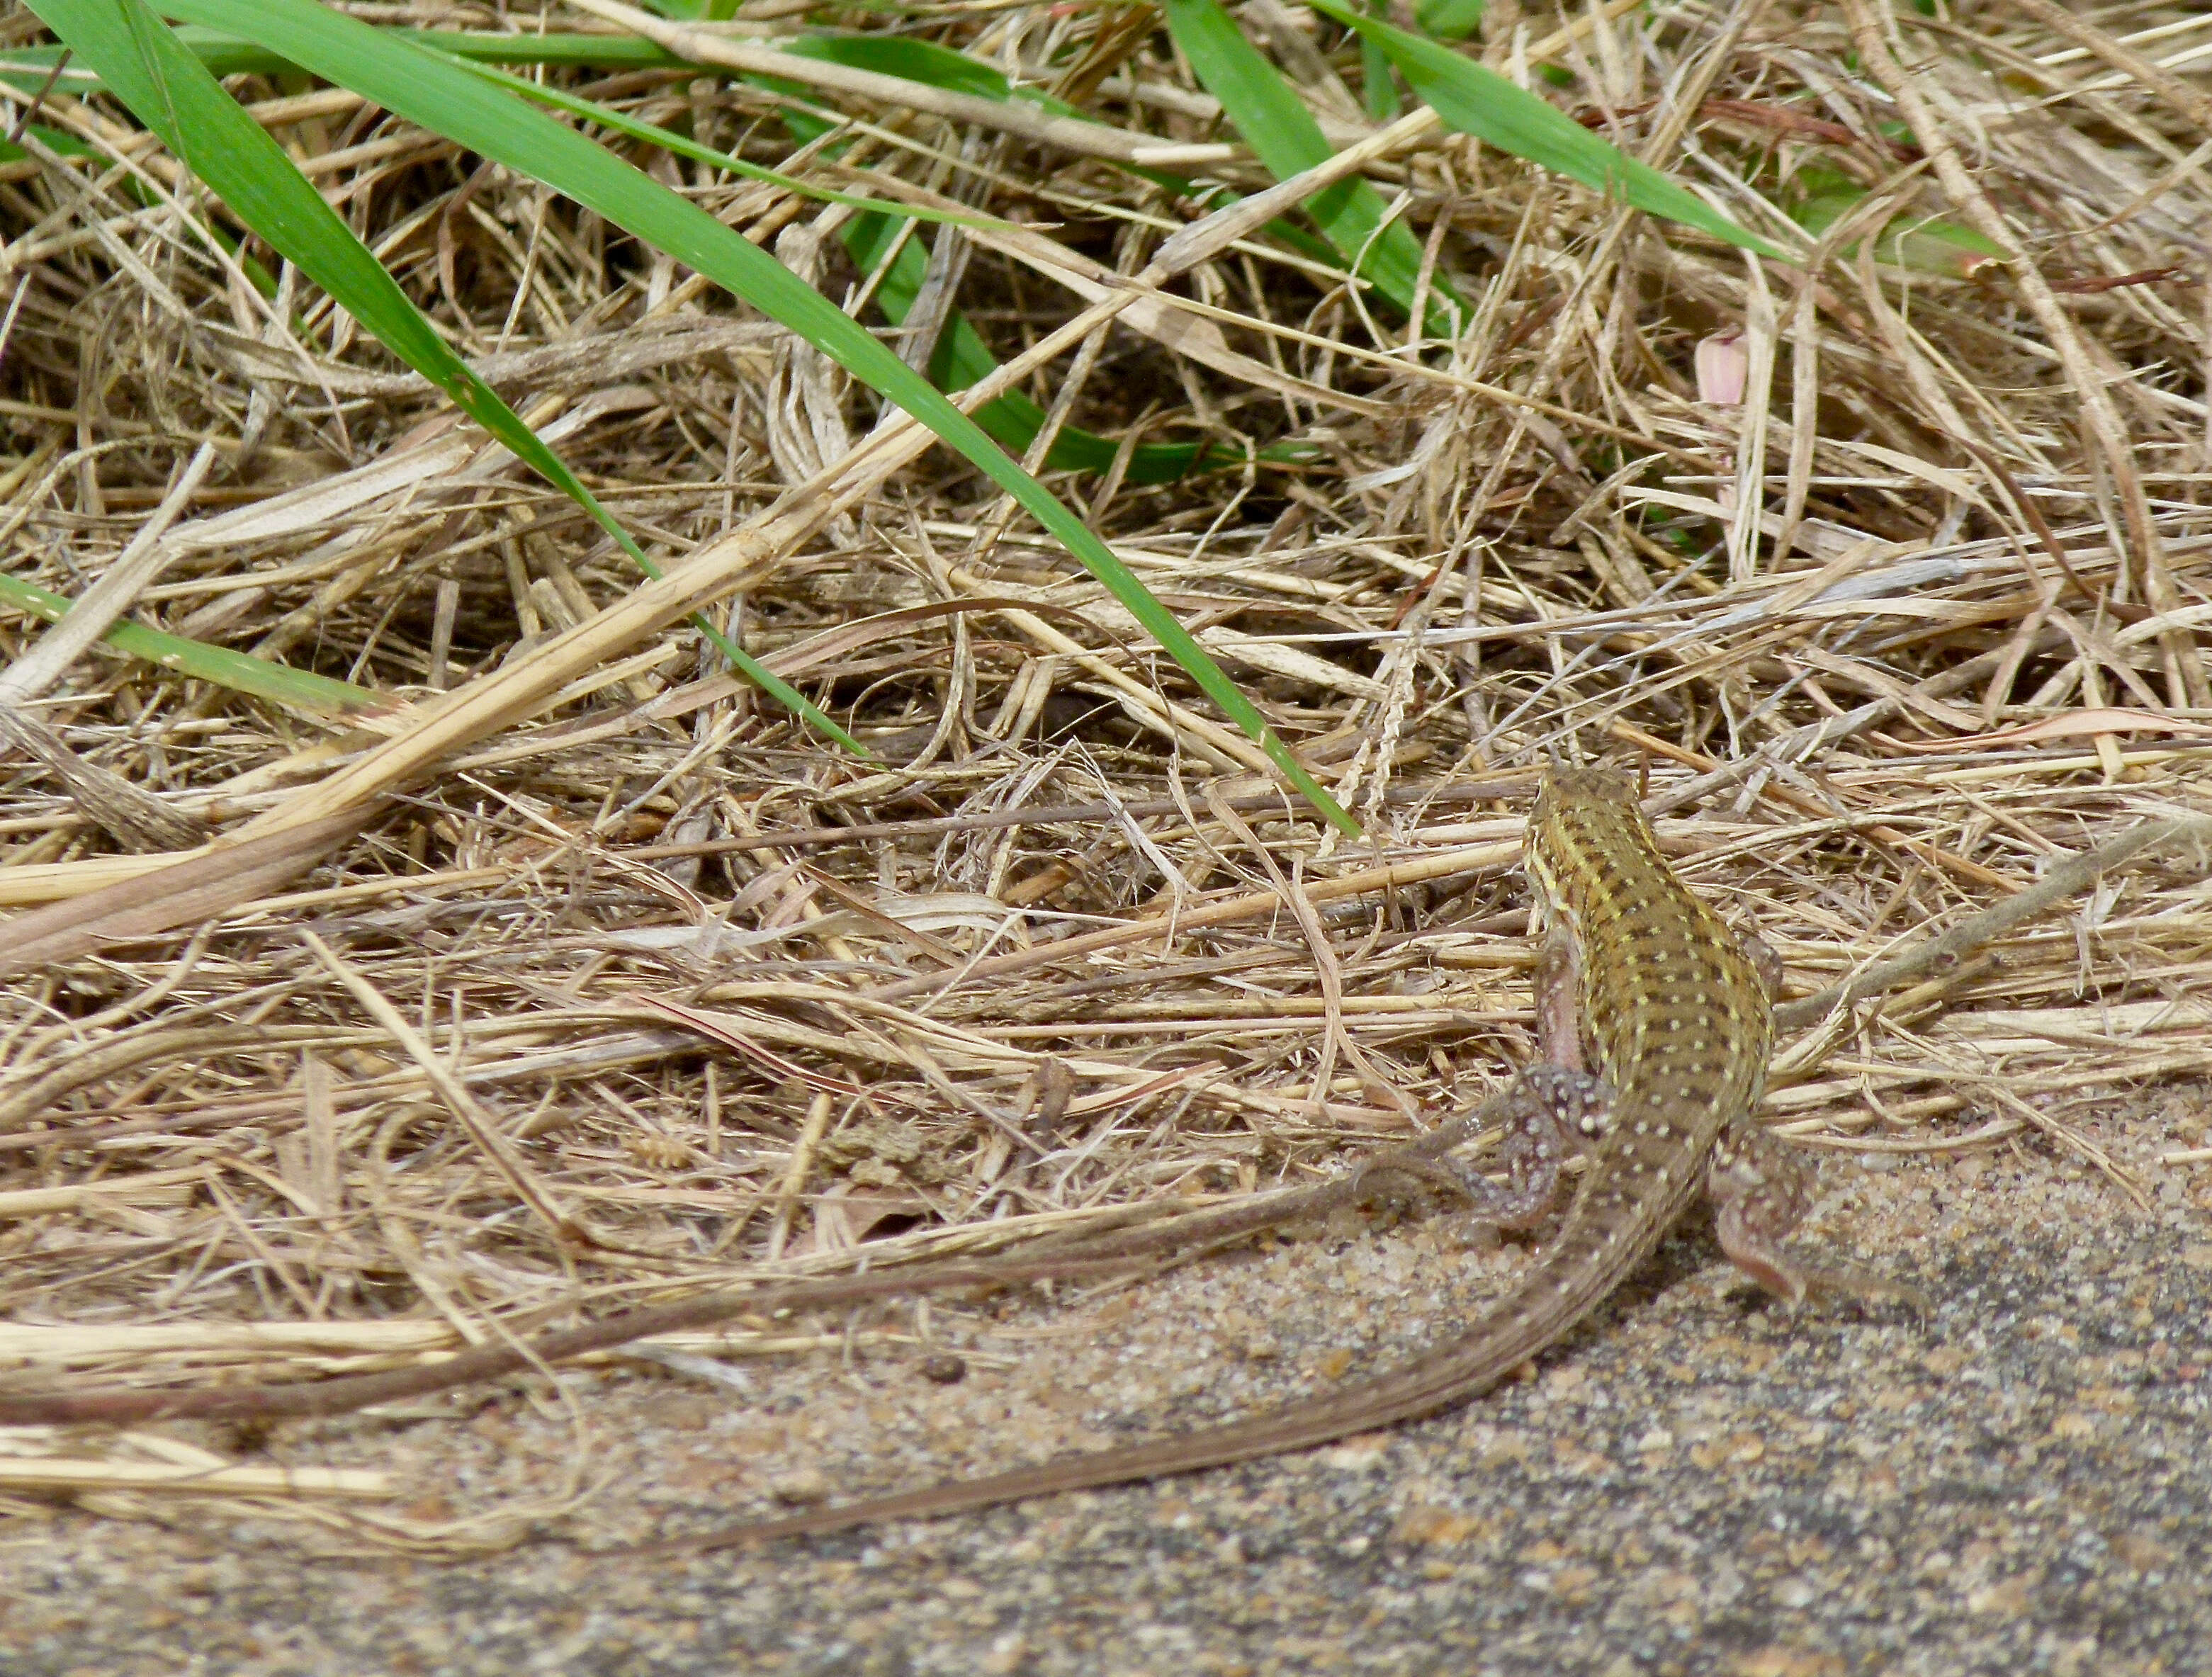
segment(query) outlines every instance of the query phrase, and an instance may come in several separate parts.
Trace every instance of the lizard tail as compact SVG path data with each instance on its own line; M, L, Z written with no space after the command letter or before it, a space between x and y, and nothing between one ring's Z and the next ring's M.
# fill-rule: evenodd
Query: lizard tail
M1670 1218L1651 1218L1650 1229L1571 1227L1533 1267L1522 1284L1452 1343L1342 1391L1315 1396L1213 1428L1149 1443L1062 1457L1033 1467L962 1480L635 1547L593 1552L635 1557L697 1553L897 1519L929 1517L1050 1494L1174 1475L1312 1447L1431 1413L1481 1394L1572 1329L1614 1286L1624 1269L1655 1245Z

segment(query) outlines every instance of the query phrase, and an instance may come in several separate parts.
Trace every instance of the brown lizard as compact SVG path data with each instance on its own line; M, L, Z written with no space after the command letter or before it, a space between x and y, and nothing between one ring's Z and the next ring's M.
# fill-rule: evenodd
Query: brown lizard
M1773 1028L1769 987L1729 927L1680 882L1662 856L1627 781L1603 770L1557 766L1546 774L1528 829L1526 859L1552 927L1539 972L1540 1032L1549 1063L1528 1068L1509 1093L1506 1188L1467 1174L1477 1215L1503 1226L1527 1227L1555 1200L1562 1157L1577 1141L1589 1140L1588 1165L1559 1231L1516 1287L1456 1340L1362 1383L1194 1433L709 1532L624 1553L698 1552L897 1518L932 1516L1055 1492L1178 1473L1303 1449L1426 1414L1482 1392L1569 1332L1638 1267L1701 1190L1713 1198L1723 1249L1753 1279L1795 1304L1809 1277L1782 1255L1779 1242L1802 1215L1807 1194L1800 1170L1751 1120L1763 1089ZM1604 1083L1583 1071L1571 1012L1577 991L1585 1039Z

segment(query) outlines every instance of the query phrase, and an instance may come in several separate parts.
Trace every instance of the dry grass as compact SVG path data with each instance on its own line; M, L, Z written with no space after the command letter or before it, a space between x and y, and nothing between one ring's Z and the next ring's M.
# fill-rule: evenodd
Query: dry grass
M533 189L334 94L269 117L439 322L671 566L773 514L712 609L881 753L864 763L811 740L716 669L692 632L601 616L637 586L608 542L309 300L313 359L263 342L231 275L100 171L14 167L0 186L9 293L0 512L15 575L75 597L128 544L198 446L214 448L138 620L375 687L392 708L340 727L96 652L33 708L69 750L198 829L344 813L368 822L313 874L207 921L40 966L0 1002L0 1378L10 1390L297 1378L390 1366L642 1299L1012 1246L1169 1196L1237 1194L1308 1175L1465 1103L1529 1055L1517 812L1528 766L1549 748L1648 761L1686 876L1778 947L1802 995L2142 819L2211 812L2212 425L2209 19L2180 6L2108 7L2087 27L2007 0L1858 40L1869 6L1662 7L1658 19L1498 7L1492 60L1565 21L1566 105L1692 184L1817 165L2027 252L1960 279L1824 252L1814 274L1753 264L1435 131L1370 169L1475 307L1460 342L1422 344L1270 245L1228 252L1184 287L1246 357L1360 401L1340 408L1236 380L1122 326L1030 382L1093 431L1316 444L1312 465L1176 481L1051 480L1220 657L1368 829L1345 843L1280 797L1102 592L940 452L836 502L837 474L874 420L816 355ZM2204 1119L2177 1105L2130 1159L2088 1150L2076 1114L2212 1063L2212 893L2185 855L2125 875L1938 983L1833 1018L1787 1049L1768 1116L1812 1145L1911 1152L2024 1147L2109 1172L2117 1194L2203 1194ZM190 1488L437 1550L495 1540L526 1511L458 1527L342 1512L374 1474L298 1480L154 1434L70 1436L27 1429L0 1443L0 1492L28 1517L58 1491L125 1513ZM1108 267L1136 265L1176 217L1150 188L1089 158L860 105L871 170L1036 223ZM0 902L71 903L164 849L42 762L18 758L0 793ZM584 90L780 162L771 95L655 73ZM957 301L1006 358L1079 310L1072 295L988 242L974 251ZM1143 42L1089 108L1168 142L1220 138L1168 54ZM1110 12L950 9L927 32L1032 74ZM850 288L820 208L684 167L703 203ZM756 1322L663 1351L684 1359L815 1345L821 1324ZM1698 346L1748 380L1742 404L1699 399ZM2161 81L2108 44L2172 22L2137 52L2199 54ZM64 104L40 118L106 142L106 117ZM1327 79L1308 89L1340 125L1362 120ZM1266 184L1243 155L1208 167L1243 190ZM41 630L0 623L10 658Z

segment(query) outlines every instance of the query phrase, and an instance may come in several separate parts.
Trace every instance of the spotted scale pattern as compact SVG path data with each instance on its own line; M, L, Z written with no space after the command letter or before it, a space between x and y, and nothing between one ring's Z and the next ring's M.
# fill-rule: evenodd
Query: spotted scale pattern
M1760 1097L1773 1032L1767 987L1729 927L1675 878L1626 780L1601 769L1557 766L1546 775L1529 826L1526 860L1547 912L1565 921L1579 948L1583 1029L1597 1070L1615 1089L1610 1121L1542 1276L1551 1297L1527 1300L1531 1312L1586 1307L1594 1285L1607 1288L1647 1253L1704 1185L1705 1163L1726 1129L1746 1118Z

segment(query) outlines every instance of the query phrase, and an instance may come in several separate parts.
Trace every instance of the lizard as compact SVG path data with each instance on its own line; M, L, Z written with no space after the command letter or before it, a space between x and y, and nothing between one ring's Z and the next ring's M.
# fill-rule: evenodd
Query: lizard
M1794 1307L1820 1273L1801 1267L1781 1247L1810 1199L1803 1170L1753 1122L1774 1035L1771 983L1729 926L1675 877L1626 780L1606 769L1554 764L1543 773L1523 851L1547 937L1538 964L1540 1063L1526 1068L1507 1094L1506 1185L1462 1172L1475 1217L1504 1227L1532 1227L1556 1200L1564 1156L1579 1147L1587 1165L1559 1226L1512 1289L1452 1340L1359 1383L1190 1433L722 1528L620 1552L634 1555L696 1552L895 1519L935 1516L1063 1492L1176 1474L1312 1447L1418 1418L1480 1394L1571 1331L1643 1262L1701 1191L1711 1197L1722 1249L1753 1280ZM1596 1073L1582 1063L1586 1040Z

